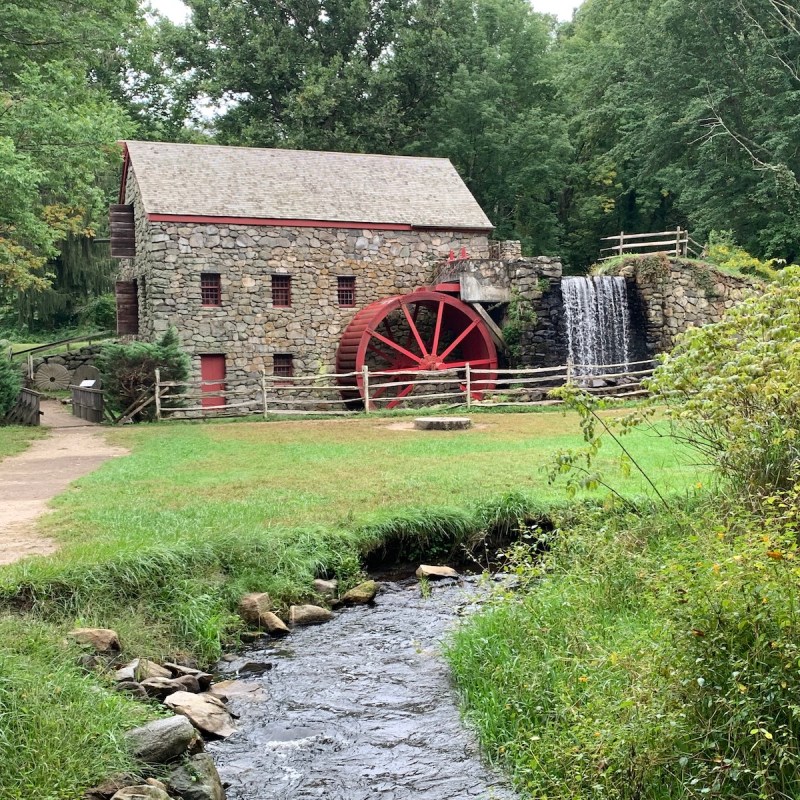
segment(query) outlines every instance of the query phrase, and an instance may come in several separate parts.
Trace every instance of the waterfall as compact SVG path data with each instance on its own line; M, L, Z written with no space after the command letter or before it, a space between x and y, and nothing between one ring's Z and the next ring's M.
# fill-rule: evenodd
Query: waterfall
M592 366L615 365L627 365L630 360L630 318L625 279L620 277L596 276L592 277L567 277L562 280L562 289L566 320L569 359L576 367L575 372L579 375L586 375L626 371L624 366L603 370L593 369Z

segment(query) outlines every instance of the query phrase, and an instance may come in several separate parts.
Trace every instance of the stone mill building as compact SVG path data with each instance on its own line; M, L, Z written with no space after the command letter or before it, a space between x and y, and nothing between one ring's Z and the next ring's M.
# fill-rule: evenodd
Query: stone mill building
M449 161L440 159L129 141L124 143L124 165L119 204L112 207L112 254L122 259L117 291L118 333L152 340L171 326L177 327L183 347L191 356L195 377L213 379L224 376L228 382L252 380L262 369L281 376L333 372L342 335L358 310L384 298L403 296L431 283L435 265L453 257L487 259L492 225Z

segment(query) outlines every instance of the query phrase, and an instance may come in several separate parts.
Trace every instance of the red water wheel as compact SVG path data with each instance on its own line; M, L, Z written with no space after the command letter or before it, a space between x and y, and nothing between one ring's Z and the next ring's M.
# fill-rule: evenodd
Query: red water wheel
M414 372L425 371L459 370L461 377L467 364L477 370L495 370L498 364L496 349L485 323L473 309L452 296L433 291L421 289L407 295L395 296L374 302L357 313L343 334L336 356L336 370L339 374L354 373L351 377L339 378L343 398L356 402L364 399L363 367L368 365L369 373L390 373L370 378L370 406L377 408L394 408L407 398L418 399L428 390L437 391L432 383L421 386L403 385L386 387L381 385L415 379ZM480 372L472 380L471 390L474 399L480 399L483 391L493 388L496 375ZM453 392L458 388L450 383L438 390Z

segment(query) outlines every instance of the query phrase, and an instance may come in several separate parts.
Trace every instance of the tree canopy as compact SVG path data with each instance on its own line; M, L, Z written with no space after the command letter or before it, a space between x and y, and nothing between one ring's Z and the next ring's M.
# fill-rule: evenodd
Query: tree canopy
M63 298L74 290L62 269L81 248L68 244L102 230L105 207L115 188L119 166L118 138L216 141L229 144L449 157L495 224L497 238L521 238L528 253L560 254L574 271L584 269L597 257L601 236L683 225L702 240L715 230L731 230L734 240L756 256L797 261L800 254L800 10L785 0L586 0L569 24L533 11L527 0L197 0L187 0L191 13L185 26L142 13L135 0L7 2L0 29L0 294L18 299L28 319L44 314L43 287L57 274ZM74 272L84 295L101 290L101 265Z

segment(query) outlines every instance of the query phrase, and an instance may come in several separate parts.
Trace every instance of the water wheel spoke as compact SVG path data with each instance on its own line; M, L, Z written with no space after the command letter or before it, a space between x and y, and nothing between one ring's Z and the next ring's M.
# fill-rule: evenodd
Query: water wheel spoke
M393 409L399 404L402 399L406 397L412 392L415 387L413 383L412 383L400 392L398 394L387 406L387 409Z
M461 369L466 367L469 363L470 368L474 368L485 365L491 365L491 359L481 359L479 360L472 360L456 362L443 362L441 368L443 370Z
M438 307L437 316L431 349L431 355L435 356L437 354L439 346L441 332L443 316L445 305L444 301L440 301Z
M372 331L372 336L376 338L398 352L412 360L415 364L419 365L421 361L420 357L415 355L411 352L394 341L384 336L376 331Z
M367 349L372 352L384 359L388 363L394 365L396 357L390 353L388 353L375 345L371 340L368 345Z
M458 346L478 325L478 320L473 320L459 335L440 356L441 361L445 361L448 355L455 350Z
M422 358L429 355L422 338L416 325L416 319L419 307L419 304L416 304L415 312L413 318L412 317L408 310L407 304L403 303L401 307L409 326L412 335L416 340L421 352ZM410 341L409 341L407 346L410 345Z

